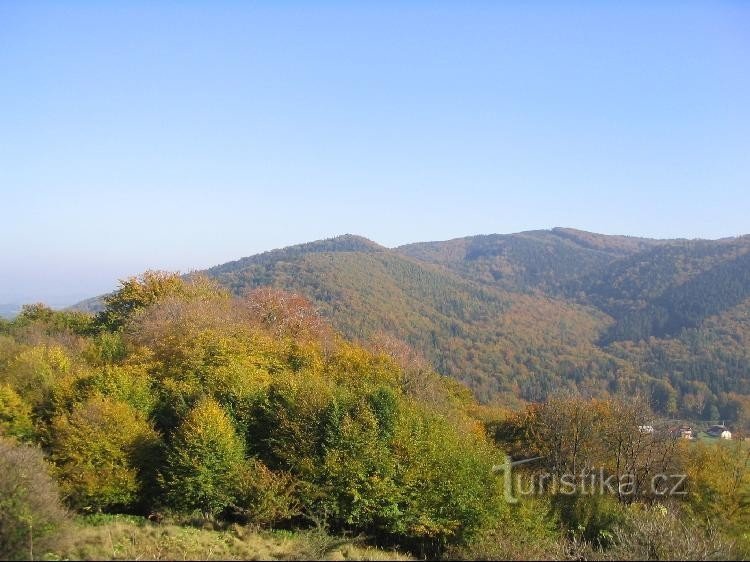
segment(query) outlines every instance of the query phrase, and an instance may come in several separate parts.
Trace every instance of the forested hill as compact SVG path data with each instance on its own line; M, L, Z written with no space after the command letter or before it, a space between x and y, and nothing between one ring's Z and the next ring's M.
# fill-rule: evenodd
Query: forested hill
M438 266L419 261L354 237L347 237L275 251L209 269L206 273L238 294L253 288L268 285L304 294L313 300L338 329L350 338L368 340L384 334L406 341L422 353L441 371L468 383L482 400L491 400L497 396L539 398L564 382L553 374L560 372L568 373L575 364L583 370L586 365L576 363L576 357L594 358L597 352L591 344L606 325L607 317L593 309L542 295L527 295L481 284Z
M572 229L557 228L506 235L475 236L440 242L417 243L390 250L362 237L348 235L268 252L214 267L204 272L238 294L259 286L272 286L306 294L347 338L367 340L388 335L407 342L443 372L468 384L481 401L509 403L543 400L554 391L567 390L596 395L641 391L651 395L654 405L665 414L708 419L720 416L743 424L750 420L750 236L719 240L660 240L595 234Z
M552 296L565 302L590 307L610 319L594 343L597 352L625 360L638 379L645 376L656 404L666 413L694 418L715 419L722 416L748 424L748 395L750 391L750 236L714 240L659 240L594 234L570 229L557 229L549 231L535 231L511 235L476 236L447 241L408 245L397 249L401 253L442 266L462 276L485 285ZM566 380L565 370L556 371L557 380ZM609 387L618 387L623 379L617 376ZM585 373L584 379L596 373L593 367Z
M539 230L506 235L493 234L467 237L441 242L432 242L409 244L395 249L400 253L428 262L442 265L466 277L487 283L522 291L540 288L550 291L560 291L568 284L586 274L599 274L610 264L619 258L628 257L657 246L669 244L674 242L622 236L610 236L563 228L557 228L550 230Z
M718 240L653 240L620 236L608 236L567 229L557 228L550 231L534 231L511 235L478 236L448 241L409 245L396 249L401 253L446 267L468 279L517 291L539 290L564 299L595 306L617 320L604 337L604 341L638 341L653 337L676 336L685 328L698 328L706 318L723 313L750 298L750 236Z
M602 271L589 273L577 281L577 286L588 301L617 318L618 322L608 336L610 340L639 340L651 337L677 336L682 329L699 327L706 318L723 313L740 304L750 297L750 235L741 238L716 241L684 241L656 247L613 262Z

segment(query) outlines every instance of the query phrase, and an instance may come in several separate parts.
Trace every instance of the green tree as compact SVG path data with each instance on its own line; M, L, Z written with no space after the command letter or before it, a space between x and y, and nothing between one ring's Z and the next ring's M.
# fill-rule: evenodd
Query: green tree
M137 364L133 365L126 364L124 365L105 365L96 370L91 376L80 379L77 383L78 391L87 395L98 393L128 404L135 410L141 413L144 417L148 417L152 412L156 404L157 396L152 389L146 366Z
M38 303L23 306L20 314L13 320L12 324L16 329L30 326L35 324L42 327L49 334L64 332L70 332L81 335L89 334L92 330L94 317L89 313L71 310L64 310L56 311L42 303Z
M299 515L302 509L296 494L297 481L291 474L281 471L272 471L261 462L255 459L249 459L244 464L239 472L236 497L232 507L234 514L247 522L257 526L267 526L290 519Z
M244 444L236 433L230 418L217 402L209 397L198 402L182 422L173 436L166 457L166 464L163 475L163 482L168 503L175 508L188 511L199 510L206 517L215 515L231 505L235 500L244 458Z
M335 415L334 410L327 410L331 413L326 420L326 439L323 445L323 456L317 467L315 479L317 487L324 492L315 506L316 510L326 514L336 526L383 532L392 529L400 515L398 490L393 478L396 460L389 446L390 442L382 437L382 431L376 415L366 403L359 403L340 415Z
M0 381L10 384L21 397L34 408L41 407L49 400L51 392L58 379L70 371L72 365L70 355L61 345L37 345L35 346L22 348L9 362L6 368L0 372Z
M494 475L493 468L502 452L489 444L481 432L461 431L444 418L426 413L413 407L401 417L394 440L398 469L394 479L404 500L401 504L402 515L391 532L423 553L433 556L447 545L464 543L488 525L492 525L502 511L502 479Z

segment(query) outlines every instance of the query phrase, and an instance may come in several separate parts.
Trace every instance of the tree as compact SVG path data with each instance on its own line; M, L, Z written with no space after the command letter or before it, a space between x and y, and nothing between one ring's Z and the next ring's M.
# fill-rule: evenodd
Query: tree
M310 301L302 295L268 287L264 287L248 291L241 302L253 319L278 336L290 336L298 339L319 338L330 334L331 330L322 320L319 314Z
M35 324L43 327L49 335L66 331L81 335L89 334L93 325L93 317L90 313L72 310L55 310L42 303L23 305L21 312L12 323L15 328L24 328Z
M430 414L418 407L412 407L404 410L395 433L393 446L396 457L396 467L394 478L400 499L399 504L400 512L389 532L431 559L448 544L463 544L484 528L493 524L502 512L502 480L492 470L502 454L486 440L482 432L472 433L460 430L441 416Z
M259 526L268 526L278 522L286 521L301 514L301 507L296 494L297 481L291 474L281 471L272 471L260 461L255 459L248 459L243 465L240 471L236 491L236 499L232 506L233 514L252 524Z
M97 317L97 323L110 330L116 330L124 326L137 312L170 296L176 296L194 299L213 297L218 293L222 292L215 283L202 276L193 276L186 280L177 273L158 271L147 271L139 276L120 281L121 286L118 290L104 298L105 308Z
M0 437L0 519L0 558L15 560L34 559L52 548L66 522L67 516L59 501L57 488L49 473L48 467L40 450L30 446L20 445L9 439Z
M644 400L637 398L615 398L607 400L588 400L578 397L554 398L546 403L529 406L524 412L511 416L494 426L496 440L514 456L542 458L530 470L547 470L560 477L566 474L576 477L592 468L601 469L606 476L613 476L617 482L627 480L632 482L631 486L615 487L618 500L623 503L630 503L638 497L654 495L649 483L655 475L677 467L679 460L678 440L669 432L644 430L653 422L653 414Z
M71 413L58 415L51 423L51 455L57 469L63 491L71 505L79 509L96 511L131 508L145 501L144 494L151 483L149 477L153 468L152 463L158 462L160 439L147 420L129 404L107 397L95 394L84 403L76 405Z
M23 439L31 437L34 430L31 415L31 409L9 385L5 384L0 384L0 435L7 435Z
M148 417L152 412L155 406L157 398L152 388L147 369L145 365L133 364L124 364L122 365L105 365L98 368L89 376L78 379L76 385L78 393L87 397L97 393L127 404L144 417Z
M187 415L174 434L166 456L166 464L162 479L168 503L175 508L186 511L199 510L206 517L214 516L229 506L235 501L244 458L244 447L229 417L217 402L210 398L202 398Z
M390 530L398 525L400 495L394 480L395 459L389 447L393 429L393 422L389 419L385 425L379 420L378 411L373 411L373 403L369 405L363 402L337 409L334 401L324 417L324 437L322 458L315 472L316 487L323 492L314 507L317 511L325 513L335 525L374 531Z
M33 408L43 407L50 398L50 394L58 379L71 371L71 359L68 352L62 347L58 345L35 345L37 346L23 348L9 363L4 372L0 372L0 381L8 383Z
M694 513L704 519L713 521L736 536L742 536L747 543L747 530L750 526L750 449L745 442L738 440L730 443L722 442L707 444L701 441L686 449L685 470L689 476L687 480L687 494L688 504Z

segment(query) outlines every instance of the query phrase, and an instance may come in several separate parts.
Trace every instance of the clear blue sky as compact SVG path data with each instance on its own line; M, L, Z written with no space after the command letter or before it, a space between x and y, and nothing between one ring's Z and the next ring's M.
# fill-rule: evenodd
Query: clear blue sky
M0 302L22 299L68 302L113 288L117 278L151 268L188 270L291 244L348 232L361 234L387 246L473 234L568 226L602 232L668 237L721 237L750 232L750 2L560 2L547 2L279 2L0 2Z

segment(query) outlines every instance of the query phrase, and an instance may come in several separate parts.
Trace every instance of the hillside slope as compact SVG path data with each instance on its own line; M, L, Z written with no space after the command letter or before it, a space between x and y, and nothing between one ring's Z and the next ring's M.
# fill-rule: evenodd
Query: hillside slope
M750 419L750 236L719 240L660 240L595 234L572 229L556 229L507 235L474 236L441 242L426 242L389 249L352 234L271 251L213 267L204 272L238 295L259 286L273 286L307 295L334 326L349 338L366 340L383 333L409 343L440 371L466 383L481 401L509 404L545 399L551 392L567 391L598 395L622 392L645 392L662 413L707 419Z
M616 318L617 323L606 337L608 341L632 340L636 341L653 337L677 336L683 329L698 327L707 318L721 313L741 303L750 296L750 237L715 241L692 241L676 242L656 247L613 262L603 271L583 276L577 281L576 290L585 293L587 301Z
M523 294L489 286L464 278L442 267L422 262L357 238L347 237L266 253L209 269L205 272L237 294L256 287L267 285L301 293L313 300L338 329L350 338L366 339L383 332L405 341L421 352L442 372L467 383L482 400L489 401L498 397L540 400L551 391L574 387L585 379L598 386L622 365L598 351L593 345L610 323L607 316L593 309L540 294Z

